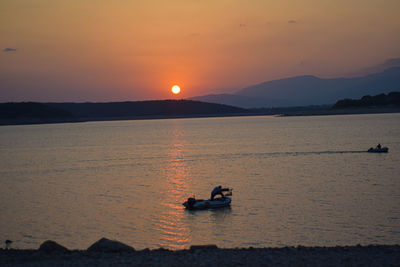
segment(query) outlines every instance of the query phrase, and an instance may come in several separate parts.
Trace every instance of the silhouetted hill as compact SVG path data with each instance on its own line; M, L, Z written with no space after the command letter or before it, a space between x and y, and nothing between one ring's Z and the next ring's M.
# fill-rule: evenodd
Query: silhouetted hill
M280 107L301 106L333 104L339 99L348 98L359 98L365 95L374 95L382 93L388 93L392 91L398 91L400 88L400 67L393 67L382 72L354 78L345 78L325 79L312 76L300 76L270 81L247 87L233 94L199 96L192 99L216 103L221 103L246 108L271 107Z
M187 117L212 116L225 116L250 113L248 110L231 106L204 102L185 100L156 100L154 101L120 102L96 103L37 103L33 102L13 103L0 103L0 125L21 124L51 123L64 122L74 122L96 120L137 119L160 118Z
M244 109L231 106L218 104L187 100L155 100L153 101L121 102L95 103L45 103L49 106L67 111L77 117L82 118L95 118L102 117L106 118L111 117L126 117L149 116L179 116L202 115L232 114L237 113L243 113L248 112Z
M392 106L400 106L400 92L392 92L387 95L385 94L381 94L373 96L367 95L364 96L360 99L344 99L337 101L333 108L340 109L338 108L371 107Z
M6 119L29 118L69 118L74 116L66 111L59 108L50 106L45 104L33 102L22 102L20 103L0 103L0 119Z

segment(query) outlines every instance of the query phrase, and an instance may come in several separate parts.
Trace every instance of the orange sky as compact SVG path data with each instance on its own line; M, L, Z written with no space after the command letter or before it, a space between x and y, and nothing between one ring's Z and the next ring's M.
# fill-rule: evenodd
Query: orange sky
M98 0L62 1L46 0L1 0L0 8L0 102L13 101L117 101L173 98L169 89L174 83L182 87L180 98L219 92L233 92L244 87L268 80L298 75L309 74L325 77L336 77L381 63L387 59L400 57L400 0L303 0L254 0L250 1L166 0L133 1L121 0L112 1Z

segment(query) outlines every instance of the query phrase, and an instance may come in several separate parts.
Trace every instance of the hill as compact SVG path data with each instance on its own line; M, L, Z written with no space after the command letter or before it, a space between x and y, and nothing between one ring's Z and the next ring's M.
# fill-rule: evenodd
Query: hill
M31 118L69 118L74 116L70 113L60 108L50 106L42 103L30 102L23 102L19 103L0 103L0 119L8 119Z
M155 100L153 101L119 102L97 103L46 103L46 105L56 108L64 110L72 114L76 117L83 118L97 118L102 117L106 118L115 117L120 117L161 116L180 116L203 115L232 114L246 112L245 109L226 105L188 100Z
M374 95L382 93L388 93L392 91L396 91L400 89L400 67L393 67L382 72L353 78L344 78L324 79L309 75L305 76L300 76L270 81L247 87L233 94L199 96L190 99L233 105L244 108L271 107L280 107L301 106L334 104L338 99L349 98L359 98L365 95Z
M231 106L218 104L187 100L156 100L154 101L120 102L96 103L37 103L33 102L11 103L0 103L0 125L19 124L49 123L66 122L75 122L93 120L141 119L154 118L185 117L210 116L221 116L248 113L248 110Z

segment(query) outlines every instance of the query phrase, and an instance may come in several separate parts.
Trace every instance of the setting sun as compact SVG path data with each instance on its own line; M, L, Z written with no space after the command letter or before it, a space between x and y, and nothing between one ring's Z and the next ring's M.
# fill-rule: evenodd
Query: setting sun
M175 94L179 94L181 90L179 86L178 85L174 85L171 89L172 93Z

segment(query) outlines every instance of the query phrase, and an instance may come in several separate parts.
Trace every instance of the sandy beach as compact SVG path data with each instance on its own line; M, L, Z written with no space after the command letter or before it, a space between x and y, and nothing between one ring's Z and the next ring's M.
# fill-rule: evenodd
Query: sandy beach
M47 244L42 244L38 250L0 249L0 266L7 266L225 266L354 266L399 266L400 260L400 245L395 245L346 246L328 247L305 247L261 248L239 248L229 249L219 248L214 245L198 246L192 246L188 249L173 251L160 248L153 250L146 249L137 251L130 247L117 241L101 239L86 250L69 250L54 242Z

